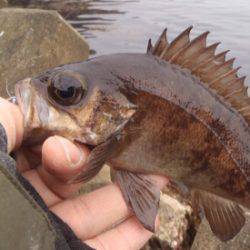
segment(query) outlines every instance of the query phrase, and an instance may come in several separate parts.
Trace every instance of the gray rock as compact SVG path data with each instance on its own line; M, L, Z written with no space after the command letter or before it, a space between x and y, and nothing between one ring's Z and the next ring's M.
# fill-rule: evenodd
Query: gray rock
M158 230L154 236L144 248L143 250L153 250L157 249L161 250L172 249L189 249L191 240L190 241L188 231L192 224L192 210L190 206L176 194L171 189L165 188L161 196L159 216L160 216L160 226Z
M0 8L3 8L7 6L8 4L7 0L0 0Z
M198 231L193 244L191 250L249 250L250 248L250 218L248 214L247 220L245 225L237 236L236 236L231 240L227 242L221 242L212 232L208 223L206 219L204 219L198 229Z
M58 65L85 60L89 54L89 47L82 37L68 24L64 20L56 11L50 11L27 9L14 9L6 8L0 10L0 95L6 97L6 84L8 85L8 89L12 89L13 84L24 78L36 75L47 69Z
M69 18L73 16L75 16L81 13L86 9L90 2L85 0L48 0L50 1L44 0L9 0L9 5L14 6L16 6L28 8L32 8L37 9L35 8L50 10L57 10L61 15L66 16Z

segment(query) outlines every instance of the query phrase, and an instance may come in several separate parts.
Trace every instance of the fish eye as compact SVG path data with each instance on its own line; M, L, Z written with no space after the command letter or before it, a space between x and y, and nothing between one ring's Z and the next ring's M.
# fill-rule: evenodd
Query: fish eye
M80 75L74 72L69 72L65 71L67 72L62 72L55 75L50 78L48 84L48 92L49 98L50 98L55 102L63 106L67 106L76 105L80 103L80 102L86 94L87 88L87 84L85 79Z

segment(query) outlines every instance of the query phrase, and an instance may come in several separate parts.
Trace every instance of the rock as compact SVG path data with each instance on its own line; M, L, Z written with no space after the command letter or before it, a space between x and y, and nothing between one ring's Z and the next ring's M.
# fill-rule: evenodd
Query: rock
M0 95L6 97L6 84L8 85L8 89L12 89L13 84L24 78L36 75L47 69L59 65L84 60L89 56L89 47L82 37L68 24L64 20L57 12L51 11L24 9L14 9L6 8L0 10L0 91Z
M212 232L208 223L206 219L204 219L198 229L198 231L193 244L191 250L239 250L237 249L244 250L249 250L250 248L250 218L248 215L247 220L245 225L237 236L236 236L231 240L227 242L221 242Z
M9 4L12 6L16 6L28 8L36 8L50 10L56 10L62 15L68 18L76 17L79 14L86 10L86 8L89 4L89 1L83 0L52 0L48 1L40 0L9 0Z
M187 238L187 231L190 225L190 221L189 219L192 213L192 210L190 206L186 204L181 202L174 197L167 194L163 194L161 198L160 209L160 217L161 225L158 232L156 234L161 241L167 241L170 247L174 249L179 249L183 245L183 241Z
M3 8L7 6L8 4L7 0L0 0L0 8Z
M160 227L154 236L147 244L142 250L153 250L160 249L158 250L177 249L189 249L192 241L189 232L192 228L193 224L192 219L192 210L190 206L176 194L172 192L172 190L165 188L162 194L160 204L160 209L159 213L160 219Z

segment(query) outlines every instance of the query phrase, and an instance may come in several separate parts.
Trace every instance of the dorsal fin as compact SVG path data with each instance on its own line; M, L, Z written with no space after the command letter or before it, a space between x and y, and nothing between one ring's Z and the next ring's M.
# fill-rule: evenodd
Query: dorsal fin
M245 119L250 126L250 99L247 94L247 87L244 86L245 77L239 77L237 73L240 67L236 68L233 68L234 58L226 60L226 54L230 51L228 50L215 55L216 47L220 44L218 42L207 47L207 37L210 32L205 32L192 40L190 40L190 32L193 27L191 26L185 30L170 43L167 40L167 29L165 29L154 46L153 47L150 40L148 48L148 53L151 53L156 56L171 63L178 65L183 68L189 69L193 75L199 77L204 84L208 85L208 87L216 91L218 95L224 97L224 100L237 110Z
M168 47L167 34L167 29L164 29L164 30L160 36L153 49L152 52L155 55L160 56L160 55L164 49L166 49Z

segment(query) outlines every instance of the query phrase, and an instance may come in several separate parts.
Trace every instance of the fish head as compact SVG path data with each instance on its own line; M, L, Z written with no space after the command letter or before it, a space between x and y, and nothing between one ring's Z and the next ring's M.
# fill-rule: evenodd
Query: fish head
M67 138L73 141L81 142L90 145L97 145L103 142L115 133L121 130L134 114L136 109L135 105L131 103L115 84L113 84L104 77L96 76L99 74L89 74L81 70L68 69L64 66L50 70L34 78L27 78L19 82L15 86L15 93L18 104L24 116L24 142L29 145L39 144L49 136L54 135L59 135Z

